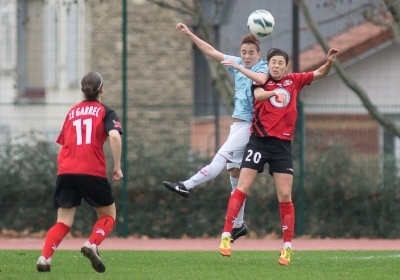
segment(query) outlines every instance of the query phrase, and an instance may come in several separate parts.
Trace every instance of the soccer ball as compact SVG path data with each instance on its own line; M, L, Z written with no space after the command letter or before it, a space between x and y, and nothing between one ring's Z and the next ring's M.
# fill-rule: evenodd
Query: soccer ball
M266 10L262 10L260 9L251 13L249 17L248 16L247 26L250 32L255 36L260 37L264 37L268 35L273 31L274 25L275 23L274 18L271 13Z

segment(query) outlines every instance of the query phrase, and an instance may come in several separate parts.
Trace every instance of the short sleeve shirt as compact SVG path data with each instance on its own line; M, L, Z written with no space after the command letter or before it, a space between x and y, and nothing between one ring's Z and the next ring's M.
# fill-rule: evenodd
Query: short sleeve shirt
M109 131L116 130L122 135L122 129L121 124L115 112L111 109L97 101L84 101L79 103L70 109L65 119L61 132L56 141L56 142L62 146L57 158L58 164L58 171L57 175L68 174L80 174L91 175L101 177L107 177L106 170L106 162L103 150L103 144L107 139Z
M229 66L227 69L234 74L235 91L234 98L234 109L232 117L248 121L252 121L254 111L253 96L251 88L253 81L245 75L239 71ZM269 74L266 61L260 60L257 64L253 65L249 70L259 73ZM241 58L236 56L224 55L224 59L226 60L230 59L236 61L239 65L244 66Z
M269 99L262 101L255 100L254 104L255 112L252 126L251 128L252 134L258 137L266 137L271 136L286 140L292 140L295 128L295 125L297 117L297 100L298 94L303 87L312 83L314 75L313 71L304 73L292 73L285 76L279 81L276 81L270 78L264 85L264 90L271 91L281 87L289 93L289 103L284 106L274 96Z

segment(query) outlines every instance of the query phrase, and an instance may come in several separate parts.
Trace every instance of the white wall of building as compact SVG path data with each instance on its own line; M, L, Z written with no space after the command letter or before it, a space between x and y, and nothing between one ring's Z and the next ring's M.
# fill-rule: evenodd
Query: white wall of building
M0 127L6 127L12 134L18 134L32 130L44 131L50 135L58 133L67 112L71 105L82 100L82 94L80 90L80 80L89 68L90 60L90 52L87 48L87 43L90 38L90 24L85 16L86 10L85 0L72 1L54 0L31 2L27 2L27 7L34 7L36 13L41 11L42 27L42 32L37 32L25 35L30 40L34 40L36 34L42 45L40 50L24 47L29 52L30 62L35 55L35 51L38 58L37 63L42 67L32 68L27 68L26 71L35 71L31 69L43 69L43 80L38 82L42 84L45 89L44 99L38 104L29 104L29 100L19 98L21 87L19 76L18 49L18 23L17 13L18 9L17 0L0 1L0 123ZM41 6L37 6L38 2Z
M350 75L350 77L362 87L370 99L379 109L383 113L395 113L399 114L400 102L399 94L400 92L400 75L398 71L400 59L400 48L399 44L391 42L377 52L358 61L354 61L349 65L344 64L346 72ZM344 84L333 68L330 75L324 79L315 82L310 86L305 87L301 93L301 98L306 106L306 113L320 113L315 109L311 109L311 105L322 105L328 107L332 105L344 105L340 112L343 113L359 113L360 110L355 109L363 104L356 94ZM322 112L327 112L328 108L321 108ZM366 113L365 109L360 112Z

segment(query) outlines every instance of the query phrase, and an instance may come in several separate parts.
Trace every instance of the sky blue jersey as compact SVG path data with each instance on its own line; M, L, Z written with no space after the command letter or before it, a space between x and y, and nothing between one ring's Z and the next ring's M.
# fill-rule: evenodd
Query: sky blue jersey
M231 118L236 118L248 121L252 121L254 111L253 100L253 96L251 90L252 80L239 71L229 66L226 68L234 74L235 85L234 104L234 110ZM263 73L268 74L267 62L261 60L249 69L254 72ZM236 61L239 65L244 66L241 58L236 56L224 55L224 59L226 60L230 59Z

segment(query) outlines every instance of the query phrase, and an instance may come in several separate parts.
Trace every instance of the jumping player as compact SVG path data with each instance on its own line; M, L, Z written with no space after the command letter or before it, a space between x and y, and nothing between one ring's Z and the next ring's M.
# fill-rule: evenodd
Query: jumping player
M251 130L252 134L246 147L241 166L241 172L237 188L230 197L227 211L225 224L221 238L220 252L222 256L231 256L231 242L232 224L247 196L257 174L263 172L265 163L269 163L269 172L274 178L279 204L279 210L283 233L283 246L279 259L279 265L290 265L291 243L294 231L295 214L291 196L292 192L293 172L293 164L291 146L291 141L293 137L297 115L296 107L298 94L303 87L310 84L314 81L326 77L334 64L338 50L333 48L328 51L326 63L313 72L285 74L289 60L288 54L281 49L271 48L267 55L268 66L271 78L261 87L254 86L255 111Z
M83 244L81 251L91 262L92 267L98 272L105 272L105 267L98 254L98 247L110 233L114 225L116 217L116 209L110 184L106 175L106 161L102 146L109 136L114 163L113 168L113 180L120 180L123 176L120 165L121 151L121 140L122 128L116 113L111 109L101 103L101 97L103 93L103 78L96 72L90 72L83 77L81 84L81 89L84 94L85 100L72 107L66 117L61 132L56 142L62 146L57 157L58 167L54 204L57 211L57 221L47 232L42 252L37 262L36 267L39 272L50 272L51 258L57 248L72 226L77 206L81 204L82 197L96 211L98 219L94 226L89 240Z
M234 111L232 116L233 120L228 138L214 157L211 163L204 167L193 176L186 181L175 183L164 181L163 183L164 187L171 191L176 193L185 198L189 196L190 191L195 187L208 181L216 177L223 171L226 166L230 174L230 179L232 187L232 192L236 189L240 172L240 163L242 159L244 150L250 136L251 121L253 116L253 97L251 91L252 82L262 85L268 80L268 71L266 63L261 58L260 47L260 43L258 39L252 35L248 35L243 38L240 49L241 57L226 55L217 50L209 44L199 38L190 31L185 24L179 23L176 28L189 37L204 54L222 63L230 71L234 73L235 80ZM244 203L233 225L232 242L241 236L247 235L248 229L243 220L244 210Z

